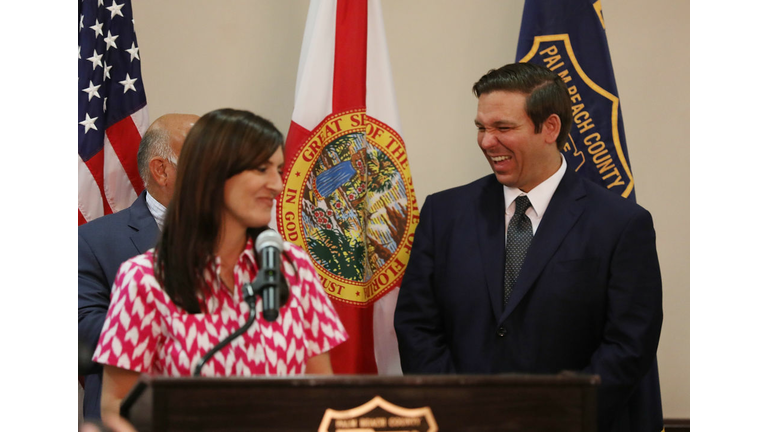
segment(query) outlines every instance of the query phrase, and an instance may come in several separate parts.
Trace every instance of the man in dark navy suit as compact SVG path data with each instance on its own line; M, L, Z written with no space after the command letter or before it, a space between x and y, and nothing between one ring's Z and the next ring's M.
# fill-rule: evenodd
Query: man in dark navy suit
M104 323L109 304L111 288L119 266L128 259L153 247L157 241L165 210L173 194L176 175L176 162L186 135L199 116L184 114L168 114L159 118L150 126L140 142L137 159L140 174L146 189L141 193L130 207L119 212L96 219L78 228L78 332L80 343L86 347L83 351L92 353L96 346ZM83 408L84 419L100 419L100 404L102 371L100 365L90 363L85 378Z
M572 122L571 104L565 84L556 74L541 66L523 63L507 65L486 74L472 88L479 101L476 119L478 143L494 173L468 184L426 197L396 307L395 322L403 371L409 374L457 373L470 374L507 373L555 373L570 371L601 375L598 393L599 431L661 431L663 426L656 354L662 323L662 288L651 215L643 208L576 174L561 154Z

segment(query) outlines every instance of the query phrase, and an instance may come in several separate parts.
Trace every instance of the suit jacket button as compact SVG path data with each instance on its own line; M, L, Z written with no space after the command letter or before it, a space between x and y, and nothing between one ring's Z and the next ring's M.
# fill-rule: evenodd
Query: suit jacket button
M503 327L499 327L498 331L497 329L497 335L500 337L504 337L507 332L507 330Z

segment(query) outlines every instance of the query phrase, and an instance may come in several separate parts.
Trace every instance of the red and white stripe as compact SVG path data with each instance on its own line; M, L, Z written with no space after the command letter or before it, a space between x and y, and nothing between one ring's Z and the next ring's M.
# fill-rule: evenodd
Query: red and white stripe
M78 156L78 226L101 216L119 211L130 206L145 187L139 175L136 157L140 140L150 124L147 106L109 127L106 131L103 149L87 161Z

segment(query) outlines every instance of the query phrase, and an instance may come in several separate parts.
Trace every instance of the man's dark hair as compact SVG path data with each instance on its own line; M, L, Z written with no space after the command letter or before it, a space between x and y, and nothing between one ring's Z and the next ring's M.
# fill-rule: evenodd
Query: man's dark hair
M472 90L476 97L496 91L518 92L526 95L526 113L531 119L535 127L535 133L541 133L543 122L552 114L556 114L561 120L561 129L557 139L558 149L562 151L571 128L572 120L571 104L566 86L559 76L545 67L536 64L526 63L514 63L489 71L474 84Z

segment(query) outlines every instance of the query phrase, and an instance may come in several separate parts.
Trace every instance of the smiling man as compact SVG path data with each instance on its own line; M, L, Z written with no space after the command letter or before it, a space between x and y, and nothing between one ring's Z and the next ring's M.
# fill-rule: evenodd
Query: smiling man
M532 373L555 374L565 370L600 375L598 418L600 431L661 431L663 425L656 356L662 320L661 282L652 217L645 209L576 174L561 155L573 119L566 86L556 74L539 65L523 63L507 65L487 73L472 88L478 99L476 123L478 144L494 173L471 183L426 197L394 315L403 372L411 374L457 373L468 374L505 373Z

